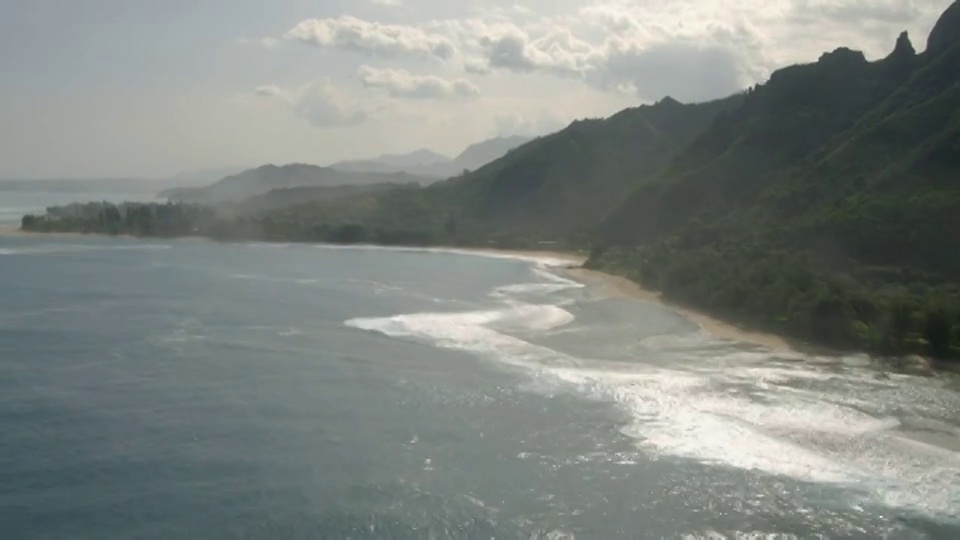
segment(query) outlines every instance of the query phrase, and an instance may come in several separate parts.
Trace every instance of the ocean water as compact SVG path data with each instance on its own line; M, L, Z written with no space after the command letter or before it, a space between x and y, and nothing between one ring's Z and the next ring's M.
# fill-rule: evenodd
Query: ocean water
M99 237L0 235L0 530L5 538L413 538L582 539L657 538L960 538L960 394L954 377L881 376L862 357L832 361L717 339L665 307L617 296L598 283L579 283L555 261L446 251L117 239Z

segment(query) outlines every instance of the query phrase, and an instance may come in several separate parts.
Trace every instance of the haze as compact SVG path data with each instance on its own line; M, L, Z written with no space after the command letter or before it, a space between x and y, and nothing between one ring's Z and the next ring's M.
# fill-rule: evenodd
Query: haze
M84 0L0 1L0 178L152 177L205 168L295 162L322 163L426 147L452 156L471 143L496 135L549 133L576 118L600 116L669 95L686 102L730 95L766 78L775 67L812 59L838 46L857 43L871 59L885 56L900 31L924 37L950 0L893 1L755 0L718 1L566 0L547 2L407 0L205 0Z

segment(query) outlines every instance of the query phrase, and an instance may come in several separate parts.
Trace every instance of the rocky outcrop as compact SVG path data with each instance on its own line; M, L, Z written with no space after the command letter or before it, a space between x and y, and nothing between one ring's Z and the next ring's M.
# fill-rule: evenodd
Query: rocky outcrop
M908 33L905 31L899 35L894 49L889 58L898 59L907 58L911 58L916 55L916 51L909 37Z

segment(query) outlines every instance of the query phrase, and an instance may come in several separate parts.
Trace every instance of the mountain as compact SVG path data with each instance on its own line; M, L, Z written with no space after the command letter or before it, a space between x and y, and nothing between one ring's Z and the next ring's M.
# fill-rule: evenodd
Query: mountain
M265 194L273 190L283 188L353 186L380 184L418 184L427 183L431 180L404 173L378 173L341 171L319 166L303 164L293 164L278 166L270 164L229 176L209 186L190 188L177 188L165 191L159 195L172 201L210 203L236 202Z
M182 172L172 176L156 180L159 183L164 186L163 189L168 189L176 187L197 187L211 184L228 176L237 174L247 169L249 167L221 167L189 171Z
M427 149L422 149L405 154L384 154L376 158L368 159L340 161L329 166L331 168L344 171L363 172L406 172L417 171L424 176L443 176L429 172L432 167L437 167L450 162L450 158Z
M655 104L625 110L607 119L577 121L558 133L537 139L512 151L502 158L460 178L436 185L432 188L450 209L455 210L461 236L493 235L512 242L550 241L574 236L596 224L633 189L638 180L656 172L719 116L737 105L742 97L733 97L708 103L688 105L666 98Z
M297 205L316 203L324 203L400 189L415 189L418 184L379 183L377 184L345 185L313 187L295 187L274 189L264 194L251 197L222 209L238 213L261 212L281 209Z
M378 242L388 231L392 243L408 239L421 243L475 244L531 247L540 242L576 237L600 222L633 189L639 180L658 171L722 114L735 108L744 98L735 96L707 104L684 105L668 97L657 104L628 109L608 119L578 121L557 133L528 142L499 159L476 170L418 190L397 190L352 200L341 200L333 204L310 204L288 209L272 219L273 233L278 238L323 226L360 225L373 235L365 240ZM484 147L467 155L484 155ZM516 142L504 139L501 144Z
M529 137L514 136L493 138L471 145L454 159L432 151L424 149L405 154L385 154L373 159L343 161L332 164L328 167L339 170L358 172L404 172L415 175L436 178L449 178L480 167L505 155L510 151L531 140Z
M677 300L750 325L830 346L896 354L917 353L939 357L960 356L960 218L960 42L958 4L954 2L933 29L927 51L917 56L906 34L900 36L892 54L883 60L868 63L860 52L840 48L812 64L788 67L773 74L767 83L752 90L739 108L704 132L660 174L641 185L594 233L593 267L622 273Z
M479 168L504 156L512 150L529 142L531 138L523 136L513 136L509 137L498 137L470 145L450 163L450 176L460 173L465 170L473 170Z

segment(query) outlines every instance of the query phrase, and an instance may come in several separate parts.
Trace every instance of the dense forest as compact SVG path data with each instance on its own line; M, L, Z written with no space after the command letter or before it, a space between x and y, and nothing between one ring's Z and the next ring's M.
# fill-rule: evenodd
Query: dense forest
M937 23L921 55L903 33L887 58L869 63L861 52L843 48L824 54L817 62L780 69L765 83L736 96L701 104L683 104L671 99L623 111L609 118L577 121L560 132L533 140L475 171L425 187L401 186L330 192L304 200L297 191L265 196L267 200L291 203L209 208L185 204L113 205L98 203L49 210L46 216L25 216L22 228L37 231L71 230L138 235L201 235L219 238L425 245L437 244L534 248L543 245L592 250L588 266L629 277L671 299L744 324L821 345L893 355L920 354L938 358L960 357L960 68L960 4L955 2Z
M888 58L870 64L861 53L843 48L825 55L815 64L795 66L774 73L769 82L750 91L741 108L719 120L655 178L643 185L596 232L591 267L621 273L678 301L754 326L826 345L891 354L917 353L942 358L960 358L960 68L960 7L955 3L939 22L924 54L918 55L904 33Z

